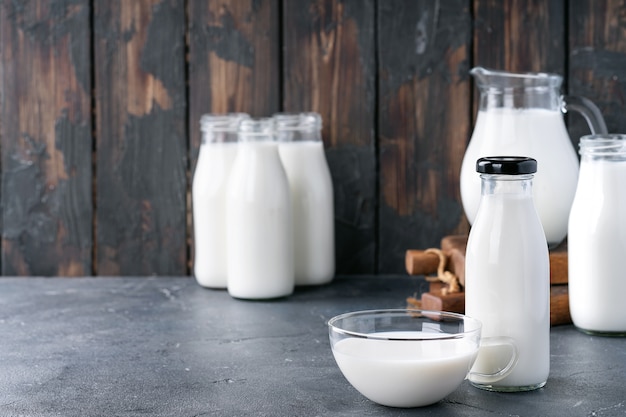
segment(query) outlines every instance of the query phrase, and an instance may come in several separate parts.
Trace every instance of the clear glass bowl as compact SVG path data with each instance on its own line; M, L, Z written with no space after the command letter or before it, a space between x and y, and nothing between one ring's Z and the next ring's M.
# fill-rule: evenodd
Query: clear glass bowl
M350 312L334 317L328 321L330 344L335 359L346 380L363 395L374 402L391 407L419 407L436 403L457 389L466 377L476 358L480 343L481 325L479 321L460 314L444 312L405 309Z

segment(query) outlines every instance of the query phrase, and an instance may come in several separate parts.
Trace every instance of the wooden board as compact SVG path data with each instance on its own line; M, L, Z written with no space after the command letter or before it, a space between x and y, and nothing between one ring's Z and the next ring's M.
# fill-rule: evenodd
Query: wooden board
M263 0L88 0L54 1L0 1L0 210L2 214L1 274L6 275L188 275L194 262L190 188L200 142L199 115L209 112L242 111L261 117L277 111L317 110L325 119L323 135L334 184L338 274L401 273L404 249L436 246L443 235L469 231L462 209L458 179L461 162L475 119L477 93L467 72L474 64L513 71L548 71L565 75L563 93L587 96L601 107L610 132L626 132L626 23L626 4L619 0L542 1L453 0L439 3L428 0L309 0L297 1ZM588 129L581 116L567 116L573 146Z
M337 273L374 273L376 268L376 212L375 98L376 94L375 69L375 9L373 0L330 0L284 1L283 18L283 102L285 111L318 111L324 121L323 136L334 188L336 252Z
M564 0L547 1L537 0L519 1L473 0L475 24L474 29L474 64L497 69L518 72L551 72L565 75L565 22L566 10Z
M92 274L92 164L90 47L89 26L89 1L83 0L62 3L38 0L27 2L0 2L0 90L2 105L0 111L2 164L2 275L80 276Z
M565 49L566 40L565 23L565 0L544 1L540 0L519 1L473 0L474 18L474 29L473 58L474 66L481 66L493 69L515 72L549 72L566 76ZM473 89L473 121L475 121L478 108L479 92Z
M159 1L155 0L96 0L94 5L95 87L98 92L96 99L96 242L96 274L101 275L184 275L188 273L186 238L187 145L185 124L186 102L185 85L184 4L182 0Z
M452 1L440 2L407 0L378 3L379 75L379 208L379 272L401 272L404 250L409 247L418 248L437 247L442 236L453 233L467 233L468 227L460 201L459 175L470 127L470 93L469 72L471 32L471 20L467 1Z
M608 0L604 1L584 0L570 3L569 27L577 29L569 31L569 94L584 96L593 101L600 109L605 119L609 132L624 133L626 128L626 56L626 4L620 0ZM576 147L580 136L589 134L589 128L581 116L569 116L570 135Z

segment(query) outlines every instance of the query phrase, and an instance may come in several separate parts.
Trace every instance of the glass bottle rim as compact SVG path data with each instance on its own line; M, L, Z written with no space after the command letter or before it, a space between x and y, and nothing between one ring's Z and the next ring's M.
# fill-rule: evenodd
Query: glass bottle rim
M235 133L239 130L239 125L243 120L251 118L247 113L238 113L234 112L232 113L211 113L203 114L200 119L200 129L203 133L214 132L231 132Z
M275 137L274 120L270 117L263 117L261 118L251 118L242 120L239 126L238 134L240 142L259 142L274 141Z
M285 112L281 113L275 113L273 117L275 125L275 129L278 131L312 130L318 130L322 128L322 119L320 114L315 112L308 112L294 113Z
M579 145L579 151L581 155L586 154L596 156L626 156L626 134L615 133L611 134L595 134L582 136Z

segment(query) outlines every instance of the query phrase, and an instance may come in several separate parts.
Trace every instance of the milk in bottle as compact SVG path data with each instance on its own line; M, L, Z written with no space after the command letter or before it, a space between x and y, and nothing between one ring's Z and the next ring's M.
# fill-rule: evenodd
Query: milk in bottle
M194 276L200 285L211 288L226 288L227 282L226 247L226 193L231 169L237 150L237 134L240 121L249 116L241 113L229 114L206 114L200 119L202 139L192 185L192 202L194 233Z
M469 236L466 253L465 314L481 321L483 325L482 337L506 337L512 340L518 351L518 362L507 376L496 382L484 383L475 374L480 373L489 374L504 367L510 347L481 348L469 378L471 383L480 388L498 391L524 391L536 389L544 386L548 377L550 353L549 344L550 316L549 293L549 259L547 242L532 199L532 178L537 169L537 163L534 159L521 157L479 158L476 166L482 181L482 196L475 221Z
M240 124L239 135L239 148L231 173L227 198L227 210L226 223L228 231L227 243L228 277L227 290L232 297L245 299L264 299L281 297L291 294L294 288L293 245L291 204L288 181L278 153L278 145L274 138L273 120L269 118L255 120L245 120Z
M626 254L626 135L614 134L584 136L580 142L581 163L577 189L569 218L568 251L568 279L570 312L574 325L585 332L592 333L616 335L626 335L626 305L623 300L623 295L626 291L626 272L623 266L623 259Z
M333 279L335 267L334 224L333 191L332 182L321 138L321 116L316 113L289 114L284 113L274 115L276 133L279 144L279 154L287 175L291 196L293 217L295 285L316 285L328 283Z

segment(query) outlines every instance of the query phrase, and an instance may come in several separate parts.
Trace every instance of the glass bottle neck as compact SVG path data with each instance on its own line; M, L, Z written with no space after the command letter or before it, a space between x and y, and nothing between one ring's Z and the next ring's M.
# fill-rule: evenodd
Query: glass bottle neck
M597 135L591 135L583 136L580 140L580 146L581 162L605 161L626 162L626 135L622 134L601 134Z
M244 133L246 134L240 132L238 138L239 143L245 144L246 143L256 144L257 143L269 144L276 143L275 139L272 135L264 134L254 134Z
M282 143L287 142L322 142L320 130L278 130L276 133L277 141Z
M511 175L493 174L481 174L481 196L496 195L502 194L500 195L514 194L521 197L532 197L532 185L534 174Z
M202 133L201 142L202 145L211 144L236 143L238 140L238 135L236 130L232 131L207 130Z
M321 116L317 113L309 112L307 113L278 113L273 116L275 123L276 136L278 142L321 142L321 135L322 123Z
M216 143L235 143L238 139L238 131L240 123L244 120L249 119L249 115L242 113L229 113L225 114L204 114L201 118L200 123L202 135L201 138L201 144Z
M259 119L252 119L243 121L240 126L238 134L239 142L242 143L270 143L275 142L275 133L273 121L271 118L263 118Z

